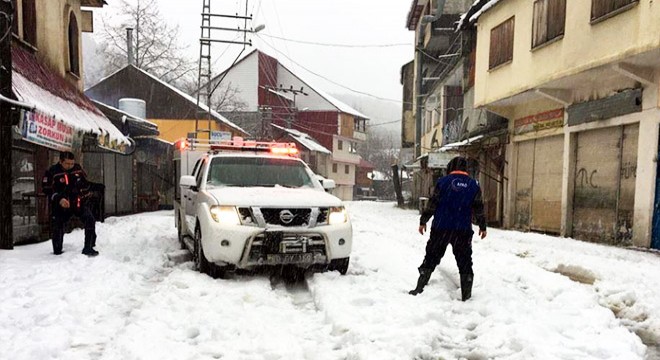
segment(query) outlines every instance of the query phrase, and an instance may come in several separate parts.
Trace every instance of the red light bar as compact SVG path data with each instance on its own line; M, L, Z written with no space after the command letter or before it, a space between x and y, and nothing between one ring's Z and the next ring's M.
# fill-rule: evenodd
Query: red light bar
M176 150L185 150L189 148L190 148L190 143L185 139L180 139L174 143L174 146Z

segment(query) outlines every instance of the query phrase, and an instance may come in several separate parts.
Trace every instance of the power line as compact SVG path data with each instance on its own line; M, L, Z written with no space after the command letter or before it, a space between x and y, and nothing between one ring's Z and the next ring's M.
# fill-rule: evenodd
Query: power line
M294 64L305 70L310 73L331 83L352 92L370 97L381 100L399 103L405 103L401 100L398 100L380 97L372 94L352 89L344 85L338 83L303 66L289 57L273 46L269 44L257 33L257 37L263 40L265 44L278 53L286 58Z
M303 44L322 46L336 47L351 48L381 48L403 46L411 46L414 44L408 43L379 44L369 44L365 45L355 44L346 44L328 43L324 43L308 41L290 39L267 34L260 34L263 36L285 41Z
M371 125L372 124L366 126L371 127L386 125L395 123L399 123L403 120L399 119L397 120L396 120L388 122L375 124Z

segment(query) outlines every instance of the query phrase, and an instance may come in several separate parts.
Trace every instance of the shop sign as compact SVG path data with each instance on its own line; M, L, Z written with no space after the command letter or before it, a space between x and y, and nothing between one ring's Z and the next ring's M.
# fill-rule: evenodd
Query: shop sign
M19 126L21 134L24 140L53 149L61 151L71 151L73 142L74 132L74 128L71 126L50 116L38 111L29 111L21 110Z
M533 131L537 131L554 128L563 127L564 121L564 109L561 108L540 113L515 120L514 125L514 131L516 135Z
M232 137L232 136L231 132L220 131L216 131L212 130L211 132L210 141L212 142L231 141Z

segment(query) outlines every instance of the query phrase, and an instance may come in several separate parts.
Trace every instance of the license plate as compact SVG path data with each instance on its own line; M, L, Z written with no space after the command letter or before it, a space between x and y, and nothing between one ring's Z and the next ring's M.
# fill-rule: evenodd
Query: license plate
M309 253L303 253L301 254L271 254L267 255L267 262L274 264L290 264L307 263L311 263L313 260L313 254Z

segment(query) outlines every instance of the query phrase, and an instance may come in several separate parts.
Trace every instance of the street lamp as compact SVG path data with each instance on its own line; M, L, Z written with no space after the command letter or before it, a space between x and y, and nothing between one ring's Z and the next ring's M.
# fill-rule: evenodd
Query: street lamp
M265 24L261 24L259 25L252 30L252 33L257 33L263 30L263 28L264 30L266 26Z

